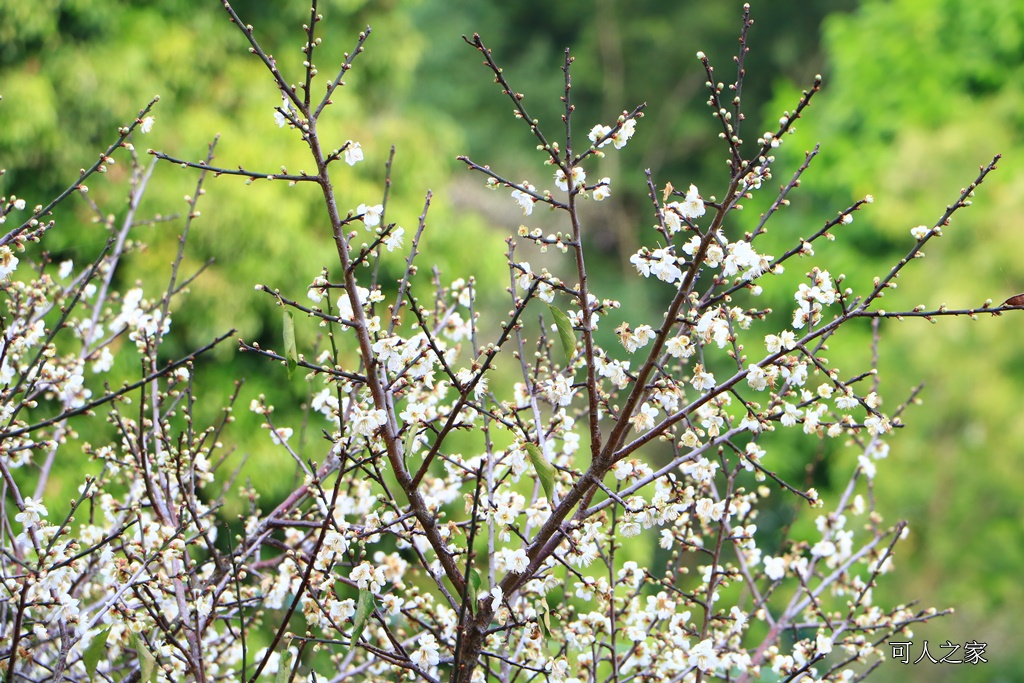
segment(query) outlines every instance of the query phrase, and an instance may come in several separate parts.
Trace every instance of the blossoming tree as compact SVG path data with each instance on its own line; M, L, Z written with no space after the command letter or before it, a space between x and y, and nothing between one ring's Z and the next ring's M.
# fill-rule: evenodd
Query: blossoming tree
M254 503L237 531L224 534L217 512L232 479L219 453L231 416L205 428L194 423L190 357L161 364L157 354L170 324L169 302L185 285L175 262L164 293L113 292L111 280L137 220L131 211L96 261L83 269L39 259L28 276L13 253L43 238L52 208L123 151L133 163L130 207L135 207L149 177L135 156L130 136L152 126L151 103L69 190L0 239L5 296L0 469L12 518L4 518L2 664L8 679L255 681L276 671L277 680L650 681L755 680L773 671L777 680L856 680L878 663L884 640L938 613L874 605L872 588L908 527L883 523L868 491L905 403L883 413L872 367L845 373L829 364L827 344L840 328L859 319L996 314L1018 305L883 311L881 297L970 199L997 161L993 159L932 224L909 230L906 255L866 291L855 291L815 260L814 247L872 201L858 200L777 255L760 251L767 224L788 202L817 149L774 191L775 153L817 92L820 79L770 131L745 142L741 93L749 16L744 14L735 81L721 84L703 53L711 114L719 120L728 169L721 179L648 179L651 223L631 264L670 301L658 319L638 319L604 294L587 264L582 204L611 200L614 178L589 179L598 158L622 148L642 129L643 105L578 135L569 52L564 53L564 128L542 131L480 37L468 37L549 167L518 183L465 156L462 161L529 216L541 205L564 217L564 231L547 234L524 226L507 243L509 313L495 329L481 328L474 279L422 283L416 276L419 243L428 229L430 193L414 231L387 220L387 181L382 198L355 202L344 193L345 174L375 151L328 137L321 120L372 32L365 29L320 98L314 97L319 16L314 2L305 31L303 77L293 86L227 0L222 4L283 97L274 117L309 149L313 173L220 167L201 161L151 154L201 172L181 240L182 248L208 173L319 186L338 258L301 292L257 285L283 307L281 350L242 341L241 349L306 375L324 438L318 459L304 460L289 443L294 428L275 420L273 401L262 395L250 403L282 457L292 457L303 481L277 507L262 510L255 490L242 490ZM109 404L116 440L84 450L103 470L85 481L65 520L51 519L42 497L49 471L64 453L74 419ZM776 472L788 452L772 449L773 431L836 440L859 455L833 496L794 484ZM788 496L806 501L814 531L778 543L757 529L760 510ZM92 395L84 367L106 368L123 336L132 341L145 370L139 381ZM757 302L786 267L807 269L784 319ZM733 213L757 193L774 193L753 231L739 232ZM397 283L380 282L375 263L404 248L407 267ZM327 330L320 347L299 348L294 331L304 321ZM0 199L3 219L27 208L20 197ZM553 247L561 260L549 269L529 265ZM498 362L515 368L515 381L495 372ZM28 463L40 465L33 479L15 472ZM613 336L598 333L606 320L619 321Z

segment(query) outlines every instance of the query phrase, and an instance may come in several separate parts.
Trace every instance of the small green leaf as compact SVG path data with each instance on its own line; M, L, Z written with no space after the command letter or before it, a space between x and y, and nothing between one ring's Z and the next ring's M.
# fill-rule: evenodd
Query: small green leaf
M476 616L478 609L478 599L479 589L481 585L481 578L479 572L475 570L471 570L467 587L467 599L469 600L472 613Z
M554 498L554 468L552 464L545 459L541 450L537 445L531 442L524 445L533 464L545 493L554 508L555 503Z
M107 652L106 645L110 630L108 627L95 636L82 656L83 662L86 668L87 674L90 680L94 678L99 662Z
M403 464L407 465L409 455L411 452L418 434L418 423L406 423L406 434L403 443Z
M546 640L551 640L552 636L550 622L550 611L546 603L542 600L542 606L537 614L537 622Z
M292 376L297 366L298 358L296 343L295 339L294 320L292 313L286 310L283 313L283 327L284 349L285 353L289 380Z
M356 609L353 619L352 626L352 632L350 640L350 647L354 646L359 640L371 614L373 613L375 606L374 597L372 592L365 589L360 589ZM347 656L349 648L342 648L341 657Z
M280 657L278 669L275 678L275 683L290 683L294 657L294 653L287 644Z
M566 314L559 309L549 303L548 306L554 319L566 360L566 364L570 362L575 352L576 344L576 340L571 322Z
M157 683L158 675L155 657L147 647L144 641L140 635L134 634L131 640L133 649L135 649L137 653L140 669L140 675L139 680L145 683Z

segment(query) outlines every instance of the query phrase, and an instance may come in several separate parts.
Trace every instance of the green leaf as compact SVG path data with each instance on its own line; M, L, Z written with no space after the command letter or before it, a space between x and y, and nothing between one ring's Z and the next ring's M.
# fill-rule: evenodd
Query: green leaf
M290 683L294 657L294 653L287 644L280 657L278 669L275 678L275 683Z
M131 639L133 649L135 649L137 653L140 669L140 676L139 680L145 683L157 683L158 675L155 657L147 647L144 641L140 635L134 634Z
M107 628L95 636L82 656L83 661L89 679L93 679L95 675L99 661L106 653L106 643L111 629Z
M374 612L375 604L373 594L370 590L360 589L356 609L353 619L352 631L349 648L342 648L341 657L347 656L348 650L358 642L367 623L370 616Z
M403 443L403 463L408 468L407 464L409 455L411 452L416 440L418 429L418 423L406 423L406 434Z
M542 600L542 605L537 614L537 623L541 629L543 635L547 640L551 640L552 636L550 622L550 611L548 606L545 601Z
M481 578L479 572L476 570L471 570L467 587L467 599L469 600L472 613L476 616L478 609L478 599L479 589L481 585Z
M283 313L283 328L284 348L288 371L288 378L291 379L297 366L298 358L296 343L295 339L294 320L292 313L286 309Z
M576 340L571 322L566 314L559 309L549 303L548 305L555 322L567 364L570 362L575 352L576 344Z
M554 496L554 468L552 464L545 459L541 450L538 445L531 442L524 444L545 493L554 508L555 505Z

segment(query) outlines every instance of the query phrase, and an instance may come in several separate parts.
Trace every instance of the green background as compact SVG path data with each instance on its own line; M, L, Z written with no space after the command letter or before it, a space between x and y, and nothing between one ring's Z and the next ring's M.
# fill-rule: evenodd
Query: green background
M578 135L645 101L649 105L630 145L603 160L599 175L613 176L612 201L588 219L588 237L605 292L642 317L659 306L629 273L627 261L653 222L642 169L651 169L658 185L697 183L705 194L722 193L725 156L707 107L697 50L706 51L722 81L732 80L741 2L520 2L331 0L320 4L328 31L316 60L325 81L366 24L374 30L331 111L330 145L359 140L367 160L343 175L344 210L379 202L388 148L397 146L388 218L413 230L428 187L434 193L421 263L437 263L447 280L475 274L488 302L504 307L503 238L525 220L504 191L492 195L454 159L463 153L513 179L544 180L548 171L463 35L479 31L534 116L554 131L559 124L563 50L572 47ZM792 1L754 3L747 72L745 138L767 131L819 72L826 86L780 153L773 185L786 181L804 151L821 141L821 152L768 237L778 253L868 192L876 198L815 257L860 291L911 248L910 227L932 223L995 152L1005 154L998 170L919 261L911 264L885 300L886 308L969 307L1023 292L1024 4L992 0ZM924 380L923 405L909 409L874 489L887 520L907 519L912 533L897 549L897 571L882 580L875 601L954 607L957 614L915 629L914 643L987 642L986 666L883 663L872 681L1010 681L1024 666L1017 623L1024 604L1023 420L1017 416L1024 376L1019 315L983 321L960 320L884 322L880 390L891 408ZM271 172L308 165L302 143L272 121L280 97L217 2L80 0L1 0L0 13L0 165L8 169L0 191L40 203L71 181L155 93L160 95L154 131L135 142L197 161L218 132L217 162ZM279 347L280 315L271 298L252 289L259 282L298 298L334 252L316 191L226 177L210 181L186 255L190 266L217 259L175 311L171 352L186 352L233 326L247 340ZM240 406L265 391L283 414L305 401L309 387L225 346L199 376L211 416L237 376L249 377ZM301 76L303 3L248 1L234 5L292 82ZM288 490L294 466L277 455L254 419L241 409L232 437L251 460L248 475L267 483L266 500ZM180 223L147 228L148 251L133 256L119 284L164 282ZM157 170L143 212L182 212L195 175L164 165ZM103 234L67 220L47 240L55 258L85 262L102 244ZM837 339L830 356L839 367L861 367L868 352L866 327ZM118 212L126 165L122 162L90 185L93 197ZM71 463L52 487L73 490L81 475ZM814 459L818 445L799 441L805 450L779 455L801 463ZM842 459L821 466L838 483L851 464ZM401 274L398 256L384 263L385 278ZM310 345L317 330L299 325L300 346ZM322 449L314 433L304 443L308 458ZM538 210L529 226L554 225ZM791 305L781 293L772 307L787 311ZM753 201L746 219L753 225L760 203ZM65 210L86 217L84 204Z

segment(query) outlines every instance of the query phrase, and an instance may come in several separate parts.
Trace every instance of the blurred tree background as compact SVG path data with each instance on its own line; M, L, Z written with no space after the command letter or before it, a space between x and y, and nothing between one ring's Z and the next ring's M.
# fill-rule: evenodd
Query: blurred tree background
M577 136L646 101L646 115L624 153L607 156L591 176L612 176L613 202L587 224L605 289L638 321L662 310L628 268L628 256L649 238L653 219L642 169L651 169L657 185L697 183L706 197L725 190L724 152L705 102L704 74L693 54L707 52L721 81L732 81L742 3L597 0L587 3L457 0L324 0L326 34L316 62L325 81L366 24L374 31L329 114L336 146L357 139L367 160L340 176L349 208L380 202L390 145L397 147L387 219L414 228L428 188L434 191L421 263L437 263L446 281L474 274L500 311L505 274L502 239L524 219L531 227L556 225L540 211L526 220L505 192L490 193L454 159L463 153L511 178L545 182L550 171L462 35L479 32L534 117L554 131L559 124L563 50L573 48ZM1024 5L994 0L781 0L754 4L747 66L745 139L769 129L819 72L826 86L780 154L773 186L786 181L806 150L820 140L822 151L768 236L780 252L867 193L876 199L818 255L860 291L911 248L910 227L931 223L997 151L1006 156L971 208L963 212L889 296L892 308L974 306L1024 291L1021 220L1024 209ZM984 641L988 665L883 664L872 681L1011 681L1024 664L1017 642L1016 617L1024 607L1023 423L1015 409L1024 381L1024 360L1015 342L1024 320L1008 315L982 325L965 320L885 322L880 391L892 407L924 380L923 405L904 414L909 427L891 438L892 456L880 464L876 495L888 520L910 519L911 537L897 549L897 573L885 577L876 591L878 603L913 600L958 612L916 630L913 640L941 656L940 642ZM8 170L2 189L41 203L73 179L155 93L161 95L154 132L134 142L198 160L216 133L218 163L275 173L283 161L293 173L309 162L295 133L277 129L271 114L281 98L216 1L0 0L0 161ZM313 189L211 178L187 252L191 267L216 259L174 314L172 350L184 352L235 326L243 339L279 347L280 315L270 297L252 290L260 282L296 298L331 259L330 231ZM212 416L237 376L248 377L240 407L260 392L274 398L279 423L295 417L310 388L226 347L198 376ZM301 75L304 3L244 0L234 6L292 81ZM272 498L286 489L293 466L275 453L257 418L240 409L233 437ZM133 256L120 284L164 282L181 223L164 223L142 231L150 249ZM68 210L47 244L56 259L90 260L106 239L99 227L90 233L87 208L81 201ZM165 165L158 169L143 209L150 213L183 211L196 177ZM827 489L829 470L849 471L849 456L793 441L793 472L818 455L816 484ZM833 364L858 368L871 356L867 327L834 341ZM102 206L119 213L123 160L90 193ZM313 429L302 455L319 460L323 447ZM767 303L787 317L793 303L783 293ZM384 280L401 271L398 256L384 263ZM758 198L747 209L748 230L765 198ZM311 347L316 331L311 324L298 332ZM80 477L68 470L69 492Z

